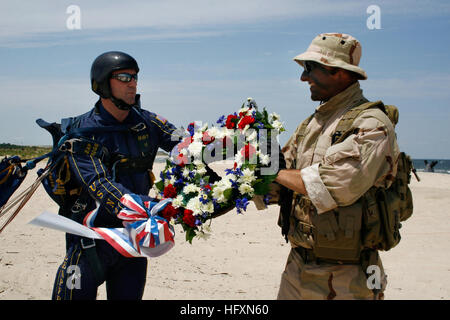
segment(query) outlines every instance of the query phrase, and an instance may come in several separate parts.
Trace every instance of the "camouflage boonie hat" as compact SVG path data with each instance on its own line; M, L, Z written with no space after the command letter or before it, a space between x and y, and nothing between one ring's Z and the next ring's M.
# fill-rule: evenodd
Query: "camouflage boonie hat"
M293 60L300 64L303 68L303 61L314 61L328 66L340 68L355 72L361 76L361 80L367 79L367 75L363 69L358 66L361 58L362 50L359 41L350 35L338 33L323 33L315 37L308 48L306 52L296 56Z

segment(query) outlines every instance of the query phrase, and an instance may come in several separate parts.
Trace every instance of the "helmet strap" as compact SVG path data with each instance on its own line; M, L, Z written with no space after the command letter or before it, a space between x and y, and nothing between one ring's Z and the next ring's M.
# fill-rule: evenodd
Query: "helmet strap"
M118 109L126 111L131 110L132 107L136 105L136 103L132 104L128 104L122 100L120 99L118 99L111 95L110 99Z

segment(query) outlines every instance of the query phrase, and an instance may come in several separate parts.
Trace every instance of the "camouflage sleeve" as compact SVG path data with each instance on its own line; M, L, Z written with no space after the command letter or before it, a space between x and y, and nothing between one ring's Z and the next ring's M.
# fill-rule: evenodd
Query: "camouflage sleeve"
M368 109L363 112L355 119L353 127L358 128L358 132L349 136L343 141L334 145L327 149L323 161L312 166L302 169L302 175L308 195L320 214L340 206L346 206L350 205L360 198L365 192L373 186L386 187L390 186L395 175L397 166L396 162L399 154L394 128L387 116L380 109Z

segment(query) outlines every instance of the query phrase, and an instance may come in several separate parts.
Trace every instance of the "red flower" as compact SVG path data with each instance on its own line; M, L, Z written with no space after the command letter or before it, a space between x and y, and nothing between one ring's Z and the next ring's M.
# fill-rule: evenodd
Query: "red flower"
M255 122L255 119L251 116L244 116L240 121L238 125L239 129L244 129L246 125L251 124Z
M203 134L202 141L204 145L208 145L209 144L215 140L215 138L210 136L209 135L207 131L206 130Z
M211 186L208 184L206 185L204 185L203 189L206 189L208 192L212 190Z
M164 188L163 195L164 193L164 198L175 198L177 196L177 192L175 188L172 184L169 184L168 186Z
M226 126L228 129L232 129L236 127L236 120L239 118L235 115L228 115L226 122Z
M171 218L172 218L178 213L178 209L175 209L170 203L168 204L167 204L161 212L161 216L169 222L170 222Z
M248 144L241 149L241 153L243 157L244 155L245 160L249 160L254 155L256 151L255 147L250 144Z
M196 227L195 222L195 217L193 215L193 211L185 208L183 218L183 222L187 224L189 226L193 228Z
M184 167L188 162L188 160L186 156L180 153L181 154L178 154L175 160L175 163L181 167Z
M193 139L193 137L187 137L177 145L178 151L180 151L185 148L186 148L192 143Z

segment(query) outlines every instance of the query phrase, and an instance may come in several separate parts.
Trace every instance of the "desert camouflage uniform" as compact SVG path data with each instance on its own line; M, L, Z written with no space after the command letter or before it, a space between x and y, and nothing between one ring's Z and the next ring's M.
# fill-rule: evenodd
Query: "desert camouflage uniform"
M315 208L311 211L303 210L302 203L294 203L291 214L288 238L292 247L281 282L277 299L368 299L381 298L387 282L380 258L376 263L380 269L381 290L374 293L367 285L367 278L360 264L342 264L326 261L317 263L313 260L306 263L294 248L300 247L310 249L314 248L314 240L310 233L305 232L306 227L314 228L314 215L320 215L339 207L348 206L354 203L372 186L388 187L391 183L391 177L396 175L396 161L399 151L393 126L388 117L378 108L364 110L355 120L353 124L359 131L349 136L341 142L332 145L332 136L339 121L346 111L367 101L363 96L358 81L343 91L318 107L308 125L303 139L298 142L299 126L283 149L288 169L300 169L308 196Z

